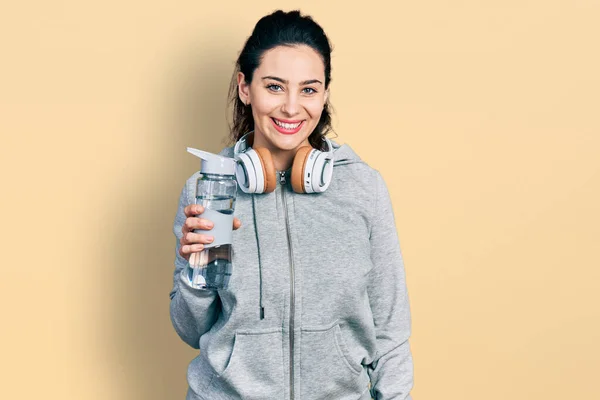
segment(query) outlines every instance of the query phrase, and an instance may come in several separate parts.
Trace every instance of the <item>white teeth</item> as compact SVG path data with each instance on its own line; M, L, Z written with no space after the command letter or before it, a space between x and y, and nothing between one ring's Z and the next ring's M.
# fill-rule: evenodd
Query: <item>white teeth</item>
M294 124L292 124L284 123L276 119L274 119L275 123L279 126L289 130L297 128L301 123L301 122Z

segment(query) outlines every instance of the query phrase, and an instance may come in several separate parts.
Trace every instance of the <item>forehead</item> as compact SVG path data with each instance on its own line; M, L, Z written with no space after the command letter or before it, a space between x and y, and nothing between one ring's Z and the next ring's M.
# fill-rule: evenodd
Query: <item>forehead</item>
M292 83L295 83L311 79L318 79L324 82L324 63L319 53L310 47L305 45L299 45L295 46L278 46L265 52L257 69L255 77L260 79L264 76L274 76L288 80Z

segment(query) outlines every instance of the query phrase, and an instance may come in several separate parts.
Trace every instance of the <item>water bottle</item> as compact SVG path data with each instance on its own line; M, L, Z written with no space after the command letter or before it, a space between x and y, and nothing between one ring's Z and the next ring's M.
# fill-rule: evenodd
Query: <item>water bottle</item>
M234 210L237 190L237 182L235 178L236 160L188 147L187 151L202 159L200 173L196 187L195 203L204 206L204 212L198 216L212 221L214 225L211 230L194 230L194 232L214 236L213 243L204 244L204 250L191 254L184 272L188 284L192 287L197 289L216 290L228 287L229 280L232 273L232 243Z

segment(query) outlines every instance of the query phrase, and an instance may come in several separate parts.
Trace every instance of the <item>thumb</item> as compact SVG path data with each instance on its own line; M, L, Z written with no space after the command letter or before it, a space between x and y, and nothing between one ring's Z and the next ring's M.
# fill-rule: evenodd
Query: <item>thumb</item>
M233 222L233 229L235 230L239 228L242 224L240 220L236 217L234 217Z

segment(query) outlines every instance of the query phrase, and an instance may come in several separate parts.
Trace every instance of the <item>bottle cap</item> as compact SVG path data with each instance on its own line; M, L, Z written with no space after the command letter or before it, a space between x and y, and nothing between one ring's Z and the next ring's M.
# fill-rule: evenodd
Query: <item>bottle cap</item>
M206 173L224 175L235 175L235 171L237 162L235 159L214 154L193 148L187 147L188 152L202 159L200 173Z

